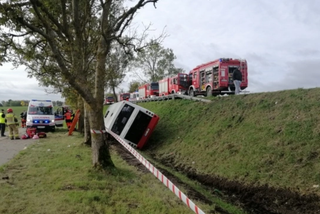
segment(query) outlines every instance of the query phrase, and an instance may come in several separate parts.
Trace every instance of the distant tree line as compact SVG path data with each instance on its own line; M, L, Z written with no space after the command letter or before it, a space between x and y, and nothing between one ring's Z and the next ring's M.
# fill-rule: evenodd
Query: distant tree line
M29 100L13 100L9 99L8 101L1 101L0 106L4 107L21 106L28 106L29 102ZM63 104L63 102L61 101L52 101L54 106L62 106Z

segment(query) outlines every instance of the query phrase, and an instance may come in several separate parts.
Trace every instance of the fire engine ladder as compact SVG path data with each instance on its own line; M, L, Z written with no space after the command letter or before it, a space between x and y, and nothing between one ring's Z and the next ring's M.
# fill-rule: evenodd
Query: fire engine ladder
M240 63L240 70L242 70L245 66L245 60L241 60Z

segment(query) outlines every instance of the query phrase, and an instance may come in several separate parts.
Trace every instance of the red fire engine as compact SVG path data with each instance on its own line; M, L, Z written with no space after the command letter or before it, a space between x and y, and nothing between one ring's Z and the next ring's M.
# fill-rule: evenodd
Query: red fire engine
M188 87L190 86L188 74L182 73L178 73L176 76L172 77L165 78L159 81L159 96L163 96L176 93L182 94L186 94L187 90L188 92Z
M159 83L157 82L151 82L153 83L148 83L139 87L139 98L141 99L148 98L152 98L158 96L159 96Z
M143 85L138 88L139 97L140 99L144 99L147 98L147 84Z
M159 83L157 82L153 82L147 85L147 97L152 98L158 96L159 96Z
M105 97L104 105L109 105L114 103L114 97L110 96L106 98Z
M128 100L126 101L128 101L130 97L130 93L120 93L118 96L118 101Z
M238 67L242 74L242 82L240 86L242 90L248 87L247 63L246 60L226 58L221 58L214 61L209 62L198 66L189 72L189 77L191 80L191 84L189 87L188 94L191 96L201 95L210 96L213 94L230 93L230 94L234 93L235 87L233 83L232 76L234 70Z

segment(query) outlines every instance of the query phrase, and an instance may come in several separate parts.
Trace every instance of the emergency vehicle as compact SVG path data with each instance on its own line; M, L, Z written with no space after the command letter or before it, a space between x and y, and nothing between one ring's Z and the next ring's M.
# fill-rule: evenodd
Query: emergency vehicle
M138 89L139 98L142 99L148 98L147 97L147 84L140 86Z
M35 128L39 130L43 130L55 132L55 116L53 110L53 104L51 100L42 100L32 99L29 103L27 114L27 119L26 124L27 128Z
M152 98L158 96L159 96L159 83L157 82L153 82L149 84L147 84L147 96L148 98Z
M159 118L157 115L150 111L129 101L122 101L110 105L105 114L104 119L105 128L107 132L112 132L118 135L125 141L130 145L139 149L142 149L145 144L150 137L158 122Z
M159 96L163 96L176 93L181 94L186 94L190 85L189 77L188 74L182 73L178 73L178 74L172 77L168 77L163 79L159 81Z
M190 85L188 91L189 96L193 96L200 95L210 96L214 94L225 94L227 93L234 94L235 88L232 77L233 71L238 67L242 74L242 81L240 86L242 90L248 87L248 82L247 61L243 59L221 58L198 66L189 72Z
M136 92L134 92L130 93L130 96L129 101L134 101L139 100L139 94L137 90Z
M159 96L159 83L157 82L151 82L153 83L148 83L141 86L140 85L138 92L139 90L139 98L141 99L148 98L152 98L158 96Z
M111 96L106 98L105 99L104 105L109 105L114 103L114 97Z
M118 96L118 101L128 100L126 101L128 101L130 97L130 93L120 93Z

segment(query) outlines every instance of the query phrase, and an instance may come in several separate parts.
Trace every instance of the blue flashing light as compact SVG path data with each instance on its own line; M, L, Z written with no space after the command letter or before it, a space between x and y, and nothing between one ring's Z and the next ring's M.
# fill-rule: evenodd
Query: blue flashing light
M43 100L33 99L30 101L34 101L45 102L51 102L51 100Z

